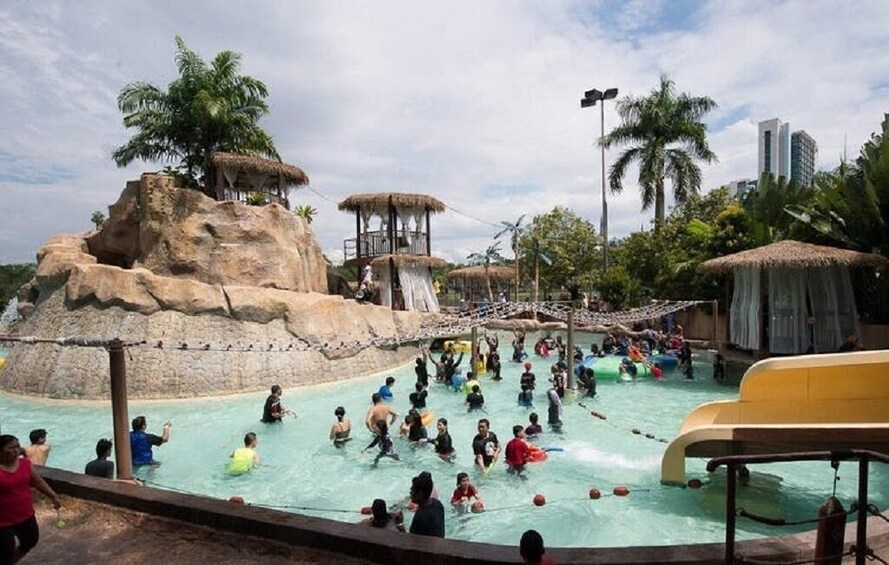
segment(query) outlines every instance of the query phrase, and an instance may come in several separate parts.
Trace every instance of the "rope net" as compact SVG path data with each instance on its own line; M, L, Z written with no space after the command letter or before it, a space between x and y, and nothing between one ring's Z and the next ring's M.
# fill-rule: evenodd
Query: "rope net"
M593 312L573 308L570 304L554 302L525 302L501 303L454 314L444 313L430 314L415 332L408 334L395 334L384 336L375 336L361 340L325 340L315 336L297 337L288 341L276 341L264 343L246 343L239 341L232 343L199 341L128 340L123 340L123 347L142 347L166 350L236 352L286 352L358 350L370 347L394 347L406 344L422 343L437 338L467 334L474 328L483 327L491 321L516 318L529 314L541 314L553 319L567 323L569 312L574 311L574 324L579 328L620 324L625 325L639 321L652 320L706 302L702 301L655 301L646 306L619 312ZM22 343L29 344L48 344L66 347L94 347L107 348L113 340L105 338L67 337L53 338L30 336L0 335L0 344Z

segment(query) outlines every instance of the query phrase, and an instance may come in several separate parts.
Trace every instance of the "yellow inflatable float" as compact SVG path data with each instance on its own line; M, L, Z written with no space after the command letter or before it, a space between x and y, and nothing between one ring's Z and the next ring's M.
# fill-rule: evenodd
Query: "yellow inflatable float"
M5 360L4 358L0 358L0 369L2 369L3 368L5 364Z
M472 348L472 342L468 340L448 340L444 342L444 348L446 351L451 349L458 353L470 353Z
M435 412L429 411L421 413L421 419L423 427L429 427L435 420Z

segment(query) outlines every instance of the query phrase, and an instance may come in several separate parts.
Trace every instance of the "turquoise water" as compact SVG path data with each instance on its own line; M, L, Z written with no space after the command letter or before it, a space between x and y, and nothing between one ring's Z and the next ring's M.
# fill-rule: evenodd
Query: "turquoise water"
M454 515L446 505L447 538L514 545L525 528L539 529L550 546L614 546L717 542L724 539L724 476L706 476L704 460L688 460L688 478L699 477L706 483L700 491L659 485L660 458L667 445L632 433L633 428L672 440L684 416L697 405L712 400L737 398L737 389L712 383L709 365L703 360L696 365L698 380L686 382L673 372L661 384L647 380L631 383L600 382L596 400L566 400L563 433L546 432L537 442L542 446L563 448L545 462L530 465L526 480L507 474L501 462L486 477L472 468L471 442L479 413L467 415L462 396L433 384L427 406L439 416L447 417L458 456L454 463L441 462L430 449L414 448L401 438L394 440L402 461L382 460L377 468L371 468L375 452L360 452L371 439L362 422L372 394L389 374L396 376L394 409L404 416L415 378L412 365L379 376L359 378L336 384L285 390L283 401L299 414L278 426L259 423L265 392L214 399L131 402L129 416L146 415L150 432L159 433L164 419L173 421L171 442L154 450L160 466L142 473L150 484L221 498L240 495L248 502L352 523L361 520L358 510L379 496L391 505L407 498L411 477L423 470L431 471L441 499L449 500L458 471L468 471L488 508L483 514ZM32 428L46 427L53 449L48 462L52 466L81 472L99 438L113 436L110 403L36 400L0 394L0 426L24 440ZM802 463L754 467L750 485L741 491L739 506L793 520L811 517L832 490L832 471L827 463ZM520 365L506 362L499 384L482 377L488 417L504 448L513 424L527 424L529 410L515 406ZM258 432L261 466L246 476L230 477L223 472L229 455L248 431ZM353 441L343 450L334 449L327 439L335 407L342 404L353 422ZM847 507L856 498L857 470L849 463L840 468L839 497ZM812 528L767 528L739 518L739 539L789 533ZM885 469L873 469L870 490L877 506L886 507L889 485ZM546 414L545 387L539 386L535 394L536 410L545 426ZM531 357L539 382L550 362ZM616 484L630 487L630 496L622 498L609 495ZM547 505L538 508L531 503L535 493L545 494ZM588 493L594 486L607 495L599 500L589 500ZM607 422L590 416L588 408L607 415Z

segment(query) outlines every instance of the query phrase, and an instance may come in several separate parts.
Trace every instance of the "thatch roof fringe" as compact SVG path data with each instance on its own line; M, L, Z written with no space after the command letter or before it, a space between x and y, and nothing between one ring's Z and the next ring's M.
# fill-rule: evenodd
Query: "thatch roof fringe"
M428 208L431 213L440 213L445 211L444 203L433 197L421 194L393 193L385 192L383 193L368 193L352 195L339 203L338 209L347 211L356 212L362 208L367 209L383 210L387 208L391 197L392 204L398 209L409 208Z
M388 254L374 258L370 263L375 267L381 267L387 265L389 260L392 259L397 267L405 264L418 263L432 268L447 266L447 261L438 257L418 255L410 255L406 254L402 255L395 254L395 255Z
M791 240L784 240L772 244L709 260L697 266L699 271L712 273L729 272L737 267L780 268L801 268L840 265L851 267L863 267L884 268L889 267L889 259L878 254L864 253L826 246L822 246Z
M211 163L218 167L237 169L251 173L256 173L272 175L280 175L288 185L296 186L309 184L309 178L303 170L295 166L284 163L250 155L222 152L212 152L210 159Z
M473 266L453 270L448 273L448 278L462 278L479 279L484 280L485 276L485 271L484 266ZM491 279L508 280L514 279L515 273L513 268L501 266L489 266L489 275Z

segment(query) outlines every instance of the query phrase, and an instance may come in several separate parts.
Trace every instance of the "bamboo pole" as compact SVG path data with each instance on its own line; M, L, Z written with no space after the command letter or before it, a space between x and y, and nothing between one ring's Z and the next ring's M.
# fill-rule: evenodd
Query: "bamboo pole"
M114 338L109 345L110 376L111 382L111 394L115 452L117 471L117 478L121 480L131 480L133 476L133 468L129 437L129 427L125 356L122 341Z
M572 390L576 388L575 384L574 363L574 306L572 302L571 308L567 314L567 348L566 355L568 376L567 377L567 387Z

